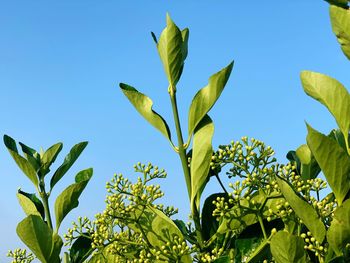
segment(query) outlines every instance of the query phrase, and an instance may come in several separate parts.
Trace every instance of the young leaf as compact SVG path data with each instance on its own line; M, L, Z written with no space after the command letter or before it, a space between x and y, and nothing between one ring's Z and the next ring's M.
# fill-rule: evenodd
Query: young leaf
M42 216L35 204L30 198L23 194L19 191L16 195L20 205L27 216L30 215L35 215ZM38 200L39 202L41 201L39 200Z
M307 179L312 179L316 178L320 171L320 168L309 148L306 144L302 144L296 151L296 153L301 163L301 176L304 181L309 180Z
M44 207L40 199L38 198L34 192L33 194L27 193L19 189L17 195L24 196L30 199L31 202L35 205L36 209L40 214L43 220L45 219L45 214Z
M350 170L350 157L344 150L335 140L328 137L320 133L312 128L311 126L307 125L308 131L307 142L311 150L323 172L326 178L329 185L333 191L336 197L338 203L340 206L350 188L349 180Z
M41 159L42 165L41 169L40 167L41 176L45 176L50 170L49 168L51 165L56 159L58 155L62 149L63 145L62 143L58 143L53 145L48 149L46 150Z
M341 46L342 50L346 57L350 60L350 14L349 10L344 8L335 6L331 6L330 9L330 14L332 25L332 29L337 38L338 41Z
M271 251L272 254L277 263L284 263L288 262L299 263L304 263L308 262L307 257L306 251L304 248L304 242L302 238L288 233L284 231L279 231L272 237L270 245Z
M50 192L56 183L61 179L74 163L88 144L88 142L82 142L77 144L72 147L69 153L65 158L63 163L61 165L55 172L50 181Z
M347 138L349 133L350 125L350 118L347 117L350 116L350 96L348 92L343 85L336 80L328 76L318 73L307 71L303 71L301 74L301 78L304 89L307 94L315 99L327 107L327 109L331 112L335 119L345 138Z
M350 199L348 199L340 206L335 211L333 219L329 228L327 232L327 240L329 244L333 249L338 256L342 255L342 251L345 247L347 243L350 243Z
M154 127L160 131L170 142L171 140L171 136L169 128L165 120L156 112L152 110L153 103L151 99L145 95L139 92L134 88L124 83L120 83L120 87L125 95L133 105L138 112Z
M40 216L34 215L30 215L20 222L17 226L16 232L20 238L24 243L35 255L41 262L46 263L50 263L49 259L51 254L53 243L52 237L53 233L46 223L44 222Z
M296 194L289 184L280 178L276 178L276 180L282 193L284 197L289 203L292 208L296 214L303 222L318 242L322 243L324 239L326 234L326 230L324 225L317 213L313 208L313 207L300 197Z
M193 99L189 110L188 125L188 131L190 137L197 126L203 118L209 111L213 106L219 97L225 86L228 80L233 67L233 61L227 67L216 73L210 77L208 85L197 92Z
M79 202L78 200L82 192L86 186L91 177L93 173L93 169L89 168L78 173L75 178L75 183L67 187L57 198L55 202L56 229L59 229L60 225L64 218L70 211L78 206Z
M182 34L178 27L174 23L171 19L168 13L166 18L167 22L167 26L162 32L159 38L157 45L158 52L164 67L165 72L167 76L169 83L172 87L175 87L181 75L184 63L184 54L185 49L183 46L183 41Z
M208 115L206 115L198 126L194 132L193 146L191 164L190 170L191 172L191 206L196 206L198 212L199 210L199 203L200 197L206 183L207 183L209 175L210 163L213 151L212 146L212 139L214 131L214 125L212 121Z
M40 155L37 151L33 149L21 142L19 142L19 146L20 145L23 152L24 153L24 157L29 161L35 170L36 171L38 171L41 165Z
M38 184L38 179L36 173L36 172L30 162L24 158L18 153L15 141L10 137L6 135L4 135L4 142L10 154L13 158L18 166L23 172L32 182L36 187Z

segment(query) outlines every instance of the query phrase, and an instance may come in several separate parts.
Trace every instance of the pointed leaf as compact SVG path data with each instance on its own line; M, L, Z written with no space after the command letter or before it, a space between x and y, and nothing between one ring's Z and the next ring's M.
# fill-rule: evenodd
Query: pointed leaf
M208 85L197 92L192 101L189 111L188 123L188 127L189 137L193 132L194 130L203 118L209 111L213 106L221 94L228 80L233 67L233 61L228 66L223 69L210 77Z
M205 185L209 179L209 175L210 163L213 151L212 146L212 139L214 131L214 125L212 121L208 115L206 115L196 129L194 133L192 155L190 171L191 171L191 205L192 207L196 205L197 210L199 211L199 201L200 197Z
M347 243L350 243L350 199L347 199L342 205L338 207L334 213L333 219L327 233L327 240L332 248L338 256L342 255L342 251L345 247Z
M302 238L288 233L284 231L279 231L272 237L270 245L271 251L272 254L277 263L284 263L288 262L299 263L304 263L308 262L306 252L304 248L304 242Z
M49 260L53 244L52 236L53 232L42 219L40 216L34 215L29 215L17 225L17 230L16 228L17 233L20 238L24 243L35 255L41 262L46 263L50 263Z
M323 172L326 178L329 185L333 191L337 200L337 201L340 206L350 188L349 180L350 170L350 157L336 141L320 133L312 128L311 126L307 125L308 131L307 142L311 150Z
M317 100L321 103L326 106L329 111L331 112L335 119L344 136L348 137L350 126L350 118L347 117L350 116L350 96L348 92L342 84L336 80L328 76L318 73L307 71L303 71L301 74L301 78L304 89L307 94Z
M23 196L27 198L35 205L36 211L38 211L40 216L41 216L44 221L45 217L44 207L41 201L36 195L34 192L33 194L27 193L25 192L20 189L19 188L17 195L18 198L25 199L21 197ZM29 215L30 213L27 214L27 213L22 204L20 202L24 200L19 200L20 204L24 210L27 215ZM28 201L23 201L26 202ZM30 204L29 206L31 206Z
M37 151L33 149L21 142L19 142L19 146L20 145L22 150L24 154L24 157L30 162L33 167L35 171L38 171L41 165L40 157L39 153L35 152Z
M180 78L184 62L184 58L183 53L185 51L183 47L183 41L182 34L178 27L174 23L171 19L168 13L166 18L167 22L167 26L162 32L159 38L157 45L158 52L164 67L165 72L167 76L169 83L172 87L175 87L177 83Z
M306 144L302 144L296 151L296 153L301 163L301 176L304 181L309 180L307 179L312 179L316 178L320 171L320 168L309 148Z
M58 196L55 202L56 229L57 231L59 228L61 223L65 217L70 211L78 206L79 202L78 200L82 192L86 186L91 177L94 169L90 168L79 172L76 176L76 183L69 186Z
M157 129L169 140L171 140L171 136L169 128L165 120L156 112L152 110L153 103L151 99L145 95L139 92L134 88L126 84L120 83L120 87L125 95L133 105L136 109L150 124Z
M41 174L43 176L45 176L50 170L49 168L56 159L58 155L62 149L63 145L62 143L58 143L53 145L48 149L46 150L42 157L41 162L42 160Z
M303 222L318 242L322 243L326 234L326 230L324 225L317 213L310 204L297 195L288 183L283 180L277 177L276 180L282 193L284 197L288 202L296 214Z
M32 182L36 187L38 184L38 179L35 171L33 167L28 160L27 160L20 155L18 153L16 145L14 140L10 137L6 135L4 135L4 142L10 154L13 158L18 166L23 172Z
M41 216L41 215L36 206L31 200L31 199L27 197L28 196L22 194L18 192L17 194L17 198L22 208L26 215L36 215Z
M338 41L341 46L343 52L350 61L350 13L349 9L347 9L340 7L335 6L331 6L330 9L330 14L332 25L332 29L337 38ZM346 0L342 1L343 2ZM341 1L336 1L339 2Z
M77 144L72 147L69 153L65 158L63 163L62 164L55 172L50 182L50 193L54 186L65 174L71 167L80 155L85 148L87 146L88 142L82 142Z

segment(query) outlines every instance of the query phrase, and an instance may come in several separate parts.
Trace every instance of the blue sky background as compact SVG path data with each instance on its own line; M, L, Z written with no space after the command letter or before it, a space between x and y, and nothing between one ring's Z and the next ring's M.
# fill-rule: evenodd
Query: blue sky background
M168 178L160 182L166 194L163 202L180 208L179 217L186 220L189 213L185 183L181 173L180 162L166 140L135 111L118 88L118 82L126 82L151 97L155 103L154 108L165 117L173 129L171 109L168 97L166 79L150 31L154 31L158 37L165 24L165 15L167 11L180 28L190 27L189 52L182 78L178 86L178 98L183 128L186 132L187 111L194 94L207 84L208 77L235 59L235 64L231 77L221 98L210 113L216 128L213 142L215 147L220 144L226 144L245 135L262 140L273 147L280 162L285 162L285 153L305 142L306 133L305 120L320 131L326 133L335 126L335 122L325 108L304 94L300 83L299 74L301 70L308 69L328 74L339 80L346 86L350 86L349 71L350 65L342 53L331 30L328 14L328 4L319 0L251 1L124 1L1 1L0 16L0 134L6 134L37 149L41 146L46 149L58 141L64 142L64 148L54 167L58 167L64 156L75 143L85 140L89 140L89 145L71 170L54 190L53 197L60 193L66 185L73 182L75 173L87 167L94 167L94 175L81 198L80 206L66 218L61 228L62 235L79 214L91 217L104 208L105 184L117 171L134 178L133 164L137 162L151 162L168 171ZM4 146L0 146L0 176L1 180L0 203L1 210L0 239L0 262L10 261L4 258L8 248L23 247L15 233L16 225L24 216L15 196L18 187L30 193L34 188L17 167ZM204 195L220 190L217 185L211 181Z

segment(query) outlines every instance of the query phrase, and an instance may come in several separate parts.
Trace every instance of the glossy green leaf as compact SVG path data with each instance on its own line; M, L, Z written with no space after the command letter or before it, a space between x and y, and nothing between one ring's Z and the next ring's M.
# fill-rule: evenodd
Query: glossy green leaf
M288 202L296 214L303 222L306 226L311 232L318 242L322 243L324 239L326 234L326 230L324 225L317 213L310 204L297 195L288 183L283 180L277 177L276 180L282 193L284 197Z
M208 85L197 92L192 101L189 111L188 124L188 128L189 136L191 135L197 126L213 106L221 94L228 80L232 70L233 66L233 61L227 67L216 73L210 77Z
M55 202L56 229L58 230L62 221L65 217L70 211L78 206L79 202L78 200L82 192L86 186L91 177L93 173L93 169L89 168L78 173L75 178L75 183L67 187L57 198Z
M41 217L41 215L36 206L29 197L18 192L16 195L20 205L27 216L30 215L37 215Z
M336 80L328 76L318 73L307 71L303 71L301 74L301 78L304 89L307 94L315 99L327 107L327 109L331 112L335 119L344 136L347 137L349 133L350 125L350 118L346 117L350 115L350 96L348 92L342 84Z
M311 152L309 148L306 144L302 144L296 151L296 153L301 163L301 176L303 180L313 179L317 177L317 176L320 172L320 168L317 162Z
M79 236L74 242L71 247L70 250L70 257L71 263L82 263L90 256L93 251L92 246L92 239L85 236ZM88 233L84 233L84 235L89 235Z
M277 263L284 263L288 262L299 263L304 263L309 262L307 258L306 250L304 248L304 242L302 238L288 233L284 231L279 231L272 237L270 245L271 251L272 254Z
M19 189L17 195L24 196L28 198L35 206L37 211L39 212L43 220L44 218L45 220L45 216L44 207L41 201L36 195L35 193L31 194L32 193L27 193Z
M341 204L344 199L350 188L349 178L350 172L350 157L338 143L334 140L318 132L308 125L307 127L308 129L307 142L311 150L323 172L326 178L329 185L333 191L337 200L338 204Z
M18 153L15 141L10 137L6 135L4 135L4 142L10 154L13 158L18 166L23 172L32 182L36 187L38 184L38 179L36 173L36 172L33 167L28 160L27 160Z
M341 46L343 52L350 61L350 11L341 7L334 6L330 6L330 15L332 24L332 28L334 33L336 36L338 41ZM345 1L341 1L342 2L346 1L344 0Z
M24 157L30 162L33 167L35 171L38 171L41 165L40 154L35 150L21 142L19 142L19 146L20 145L22 150L24 154Z
M58 234L54 233L53 236L53 244L51 252L49 261L47 262L54 263L59 263L61 262L60 258L60 254L63 244L63 242L61 238Z
M51 252L53 246L53 242L52 238L53 232L42 219L40 216L34 215L29 215L17 225L16 231L18 235L23 242L35 255L41 262L46 263L50 263L49 260Z
M49 168L56 159L58 155L62 149L63 145L62 143L59 143L52 145L50 148L45 151L41 159L42 165L40 170L41 172L41 176L45 176L50 170Z
M225 200L228 200L228 194L224 193L215 193L206 198L206 199L203 206L201 220L203 238L207 241L208 240L216 233L219 226L219 222L216 217L213 216L213 212L216 208L216 205L213 204L213 201L216 201L218 197L219 198L225 198Z
M350 199L347 199L342 205L338 207L334 213L333 219L327 233L327 240L334 251L338 256L340 256L347 243L350 243Z
M55 172L51 179L50 184L50 193L54 186L65 174L71 167L80 155L85 148L87 146L88 142L82 142L77 144L72 147L69 153L65 158L63 163L60 166Z
M168 13L166 18L167 26L162 32L159 38L157 45L158 52L164 67L164 69L170 85L173 87L175 87L181 75L184 63L184 53L187 48L184 48L182 34L180 30L174 23L171 19Z
M133 105L138 112L154 127L158 130L169 140L171 140L171 134L168 126L165 120L156 112L152 110L153 103L151 99L145 95L139 92L134 88L126 84L120 83L120 87L125 95Z
M212 121L208 115L206 115L198 126L194 132L193 144L191 164L190 168L191 176L191 205L192 207L196 206L197 211L199 211L200 197L206 183L207 183L209 175L210 163L213 151L212 146L212 139L214 132L214 125Z

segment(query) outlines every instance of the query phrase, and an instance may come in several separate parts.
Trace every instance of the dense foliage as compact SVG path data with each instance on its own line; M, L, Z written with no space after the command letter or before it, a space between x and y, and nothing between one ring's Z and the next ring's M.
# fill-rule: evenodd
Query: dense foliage
M334 117L338 126L327 135L322 134L307 124L308 133L305 144L287 154L290 163L280 165L274 157L274 150L255 138L242 137L240 141L233 141L213 151L212 144L214 125L208 113L218 99L228 80L233 67L233 62L210 77L207 85L196 93L189 108L187 140L183 138L177 103L177 84L181 76L188 50L189 29L180 30L167 14L167 25L158 38L152 34L169 83L168 90L172 106L177 144L173 140L166 119L152 109L152 100L131 86L121 82L121 90L137 111L169 141L172 148L179 155L187 188L191 219L189 223L174 218L177 208L163 206L160 200L164 195L157 182L167 176L166 171L153 165L137 163L134 167L137 177L127 177L117 173L107 185L106 208L93 219L80 217L64 237L70 249L60 259L60 253L63 242L57 233L63 218L78 205L78 199L92 175L92 169L83 170L75 177L75 183L67 187L58 197L55 204L56 228L52 223L48 200L53 187L70 168L85 147L87 143L76 144L51 178L49 191L45 187L45 178L62 147L60 143L40 153L21 143L23 157L19 154L14 140L5 134L4 142L14 160L35 186L39 197L19 190L18 195L19 201L27 216L17 227L17 233L32 253L19 249L8 252L15 262L31 262L35 257L42 262L163 262L278 262L350 262L350 153L349 140L350 118L350 94L339 81L320 73L305 71L300 74L305 93L323 104ZM350 13L347 0L331 0L330 13L333 30L346 57L350 59ZM211 194L202 201L202 193L209 180L216 180L223 191ZM228 177L230 182L226 187L222 182L222 177Z

